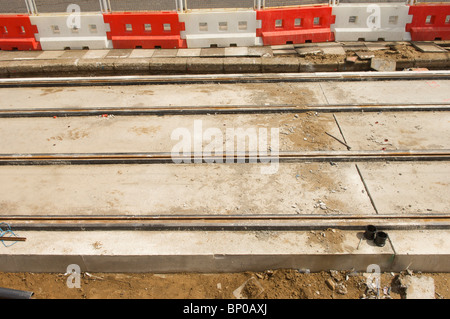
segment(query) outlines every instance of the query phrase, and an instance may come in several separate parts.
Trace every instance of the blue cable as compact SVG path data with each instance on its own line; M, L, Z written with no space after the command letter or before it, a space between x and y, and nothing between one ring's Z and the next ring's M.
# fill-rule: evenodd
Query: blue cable
M0 222L0 238L6 236L4 235L9 234L11 235L7 237L13 237L11 236L17 237L17 236L11 229L10 225L6 223L2 222L1 224ZM9 247L17 243L17 241L10 243L12 244L6 245L4 241L0 239L5 247ZM5 230L3 230L4 225L5 226L8 228Z

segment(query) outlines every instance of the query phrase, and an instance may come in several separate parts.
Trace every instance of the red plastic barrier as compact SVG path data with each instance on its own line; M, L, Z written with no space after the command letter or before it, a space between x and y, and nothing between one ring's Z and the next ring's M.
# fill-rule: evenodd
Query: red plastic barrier
M37 27L31 24L29 17L26 15L0 15L0 50L41 50L40 44L35 38L35 34L38 33Z
M104 14L104 22L109 23L111 32L107 32L108 39L112 40L114 49L127 49L142 48L146 49L161 48L165 49L186 48L186 42L181 37L180 32L184 30L184 23L179 22L178 15L176 12L124 12L122 13L112 13Z
M423 41L446 40L450 40L450 4L416 4L418 5L411 6L409 10L409 14L412 15L412 22L406 25L406 31L410 32L412 41Z
M261 10L257 10L257 20L261 20L261 28L257 30L257 37L262 37L264 45L270 45L293 44L309 42L323 42L334 41L334 33L331 32L330 25L334 22L335 18L332 14L332 8L329 6L309 6L290 8L272 8Z

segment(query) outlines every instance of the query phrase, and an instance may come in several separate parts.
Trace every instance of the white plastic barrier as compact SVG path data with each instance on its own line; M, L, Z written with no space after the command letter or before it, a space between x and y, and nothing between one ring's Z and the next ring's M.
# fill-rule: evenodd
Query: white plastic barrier
M179 13L179 21L185 23L185 31L181 31L181 38L186 39L188 48L222 47L237 46L255 46L261 43L256 36L257 21L256 20L256 12L253 10L239 10L231 9L229 10L203 10L199 11L191 10L186 13Z
M76 14L71 14L46 14L30 16L31 23L37 26L38 32L36 35L36 40L41 42L42 50L86 49L106 49L113 48L112 41L108 40L106 34L109 30L109 24L104 24L103 15L99 13L86 14L82 13Z
M336 16L335 23L331 25L331 31L334 32L336 41L356 41L360 40L369 41L376 41L380 40L389 41L407 41L411 40L410 34L405 31L406 24L411 22L412 17L408 15L409 7L403 3L364 3L354 4L350 3L340 4L332 7L332 14Z

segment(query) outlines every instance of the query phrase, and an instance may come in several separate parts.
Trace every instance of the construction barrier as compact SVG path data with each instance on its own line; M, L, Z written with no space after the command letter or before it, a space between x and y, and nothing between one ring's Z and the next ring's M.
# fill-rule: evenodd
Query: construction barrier
M257 31L257 36L262 38L263 45L272 45L291 44L310 42L323 42L334 41L334 36L330 29L330 25L334 22L334 16L332 16L332 7L325 5L313 6L277 8L270 8L262 10L257 10L257 18L260 22L261 27Z
M105 25L102 14L98 13L78 13L76 14L61 14L57 15L51 14L36 15L30 16L31 23L37 26L38 32L36 38L41 44L43 50L87 49L102 49L113 48L111 42L107 40L106 32L109 31L108 25Z
M30 18L26 15L0 15L0 50L41 50L41 47L38 41L36 41L35 34L38 33L36 26L32 25Z
M412 15L412 22L406 25L406 31L410 32L411 36L411 40L416 41L450 40L450 4L420 4L410 7L409 14Z
M115 49L143 48L146 49L158 48L167 49L182 48L186 47L185 41L181 39L180 32L184 29L183 25L180 21L176 12L124 12L120 13L104 13L104 22L110 25L110 32L107 33L107 38L111 40Z
M253 10L223 10L207 11L199 10L197 11L191 11L187 13L179 13L180 21L185 24L185 31L181 32L182 39L186 39L188 48L220 47L239 46L253 46L260 44L256 36L256 29L257 25L256 18L256 12Z
M273 45L298 44L309 42L352 41L421 41L450 40L450 4L438 3L424 3L408 5L402 2L392 3L337 3L330 5L311 5L263 8L260 4L256 9L215 9L179 10L183 1L179 0L176 11L112 12L101 5L103 13L92 13L80 12L80 6L69 4L67 12L42 14L31 10L29 15L19 14L0 14L0 50L54 50L77 49L131 49L142 48L149 49L160 48L165 49ZM105 0L99 4L110 2Z
M336 16L335 23L331 25L331 31L334 33L336 41L376 41L380 40L385 41L406 41L410 40L410 35L405 30L405 25L411 21L411 17L408 15L409 7L403 3L378 3L372 4L343 3L332 7L332 14Z

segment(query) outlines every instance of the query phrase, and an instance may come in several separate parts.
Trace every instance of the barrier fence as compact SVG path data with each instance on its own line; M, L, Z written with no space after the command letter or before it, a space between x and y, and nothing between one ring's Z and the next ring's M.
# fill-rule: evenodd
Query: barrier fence
M75 4L68 0L53 0L53 10L61 10L60 14L43 12L47 0L26 0L22 3L27 8L28 14L0 14L0 50L43 50L131 48L192 48L292 44L312 42L347 41L421 41L450 40L450 3L407 3L403 2L363 3L344 3L333 0L333 4L301 5L290 5L302 1L276 0L231 0L227 3L234 8L199 9L190 9L186 4L218 5L223 1L213 0L198 1L194 0L125 1L113 0L82 0ZM159 4L160 10L150 11L145 7L151 3L154 7ZM235 8L236 3L255 6L248 8ZM267 4L280 6L268 7Z

